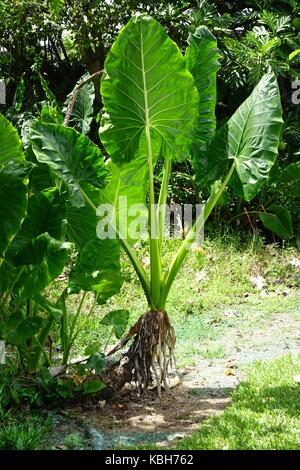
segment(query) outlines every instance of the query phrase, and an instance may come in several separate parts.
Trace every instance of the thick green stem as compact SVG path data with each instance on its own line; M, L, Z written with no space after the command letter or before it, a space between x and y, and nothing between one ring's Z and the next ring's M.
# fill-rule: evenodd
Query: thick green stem
M198 218L191 228L172 261L169 269L165 274L163 281L163 286L161 295L158 306L159 309L164 309L169 291L182 264L188 252L190 245L195 242L197 233L202 229L206 221L214 208L217 202L227 185L235 169L235 163L234 161L226 177L218 190L207 202L204 210L204 214L200 214Z
M150 283L147 274L142 265L140 261L126 240L119 238L120 243L130 260L135 271L138 277L146 297L150 308L154 307L153 306L153 302L151 292Z
M159 236L159 241L160 255L161 253L163 237L164 222L165 222L166 207L168 192L168 188L171 170L172 164L171 159L165 157L164 161L163 176L160 192L157 211L158 211Z
M233 162L226 177L217 192L211 197L210 197L205 205L204 214L204 222L207 220L212 211L219 199L226 187L231 178L236 166L235 161L233 161Z
M33 354L31 358L30 359L30 368L31 370L35 370L39 367L38 366L40 360L41 354L43 354L46 362L50 366L50 362L49 358L44 350L44 345L48 336L54 321L54 318L50 315L47 320L46 324L35 339L37 344L34 347L34 349L32 353Z
M151 133L150 126L149 113L148 98L145 67L144 61L143 42L141 40L141 65L143 81L144 106L145 110L145 129L147 145L148 168L149 178L149 226L150 248L150 281L151 297L155 306L159 300L160 295L162 274L159 244L158 222L157 215L155 208L154 177L153 157L152 150Z

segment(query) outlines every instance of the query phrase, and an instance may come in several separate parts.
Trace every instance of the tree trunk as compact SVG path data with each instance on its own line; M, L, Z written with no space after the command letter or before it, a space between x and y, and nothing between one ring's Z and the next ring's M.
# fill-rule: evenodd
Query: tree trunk
M82 54L83 60L91 76L92 75L102 70L104 65L105 55L104 45L102 44L94 49L93 51L92 47L86 47L82 48ZM100 76L96 76L93 80L95 93L95 97L94 106L96 113L98 113L102 104L101 100L100 87Z

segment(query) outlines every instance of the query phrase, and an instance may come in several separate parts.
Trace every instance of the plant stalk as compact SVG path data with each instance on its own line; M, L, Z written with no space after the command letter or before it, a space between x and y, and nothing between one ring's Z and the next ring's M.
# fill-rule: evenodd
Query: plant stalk
M163 286L161 295L158 306L159 309L164 309L169 292L177 274L188 252L189 247L196 240L197 231L201 230L227 185L235 169L235 161L234 161L227 175L219 189L206 203L204 211L204 215L200 214L196 221L193 225L174 257L168 270L165 274L163 281Z

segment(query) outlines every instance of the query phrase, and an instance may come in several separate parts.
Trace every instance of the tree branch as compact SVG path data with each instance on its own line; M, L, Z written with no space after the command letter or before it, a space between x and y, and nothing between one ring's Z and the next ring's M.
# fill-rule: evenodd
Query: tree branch
M80 89L82 88L96 77L98 77L102 72L102 70L100 70L91 75L86 79L83 81L79 83L77 83L72 92L71 95L67 108L63 125L66 127L68 126L73 108L76 102Z

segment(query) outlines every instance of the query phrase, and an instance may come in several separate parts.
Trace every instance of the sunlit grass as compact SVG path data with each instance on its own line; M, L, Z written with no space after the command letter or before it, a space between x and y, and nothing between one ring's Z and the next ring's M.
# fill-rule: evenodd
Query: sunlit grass
M300 445L300 386L294 382L293 376L300 373L300 358L289 356L265 363L259 362L252 365L249 371L247 380L238 387L232 394L232 404L223 412L219 415L205 420L195 434L182 440L178 446L179 449L203 449L236 450L240 449L261 450L299 449Z

